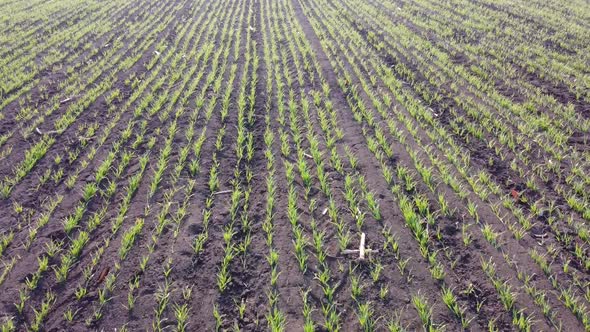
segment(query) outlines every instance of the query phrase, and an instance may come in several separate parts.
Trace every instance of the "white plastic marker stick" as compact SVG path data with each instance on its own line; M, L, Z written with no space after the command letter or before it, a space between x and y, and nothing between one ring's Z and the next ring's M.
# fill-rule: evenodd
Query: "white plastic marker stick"
M359 249L359 258L360 260L364 260L365 256L365 237L366 239L365 233L362 233L361 236L360 244Z
M365 246L366 241L366 237L365 233L361 233L361 238L359 248L360 249L356 250L347 249L342 251L343 254L354 254L358 253L359 255L359 260L364 260L365 258L365 254L374 253L378 253L378 250L366 249Z

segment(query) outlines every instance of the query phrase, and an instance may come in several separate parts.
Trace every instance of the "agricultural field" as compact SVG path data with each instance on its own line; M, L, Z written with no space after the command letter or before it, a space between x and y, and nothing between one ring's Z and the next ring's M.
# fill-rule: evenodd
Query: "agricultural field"
M590 5L589 1L507 0L0 0L0 331L590 331Z

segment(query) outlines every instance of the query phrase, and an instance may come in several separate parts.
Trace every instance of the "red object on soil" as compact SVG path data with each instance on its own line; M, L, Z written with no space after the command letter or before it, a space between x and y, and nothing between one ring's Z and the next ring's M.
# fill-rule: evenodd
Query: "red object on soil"
M99 276L98 281L97 279L97 284L101 284L106 278L109 273L110 269L108 266L104 268Z
M512 189L511 192L512 197L516 200L520 199L519 198L519 194L518 191L517 191L514 189Z

